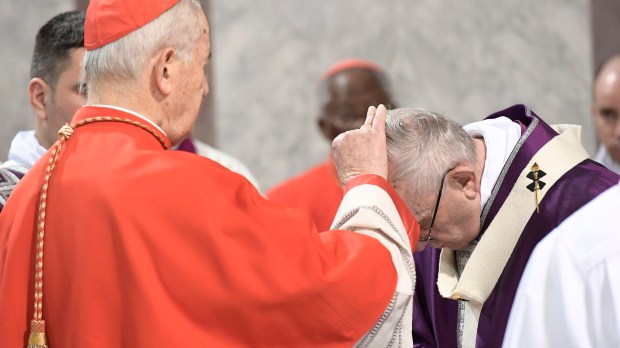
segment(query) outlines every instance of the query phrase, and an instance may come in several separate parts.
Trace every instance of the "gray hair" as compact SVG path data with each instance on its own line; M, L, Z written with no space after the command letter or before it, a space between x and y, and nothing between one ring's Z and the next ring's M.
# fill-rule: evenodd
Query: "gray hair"
M200 18L198 10L202 11L199 0L181 0L171 8L149 23L129 34L115 41L97 49L85 53L81 81L88 85L89 90L96 91L98 82L105 78L110 78L115 81L132 81L137 82L142 71L156 52L165 47L171 46L176 48L176 53L181 60L190 61L194 45L200 37L202 29L199 23Z
M476 164L476 155L472 138L465 131L460 124L440 114L420 109L406 108L401 108L388 111L386 122L387 147L389 166L389 179L391 183L405 182L408 187L406 189L415 194L424 195L439 189L441 177L446 171L459 164Z

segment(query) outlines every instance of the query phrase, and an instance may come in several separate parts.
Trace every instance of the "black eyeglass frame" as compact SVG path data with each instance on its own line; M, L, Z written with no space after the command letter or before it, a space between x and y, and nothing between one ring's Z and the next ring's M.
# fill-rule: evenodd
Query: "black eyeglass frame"
M432 217L430 226L428 230L428 234L424 237L420 237L419 240L421 242L427 242L431 240L432 240L431 234L438 210L439 205L443 190L445 179L448 173L454 169L455 167L448 169L442 176L439 191L436 202L434 210Z

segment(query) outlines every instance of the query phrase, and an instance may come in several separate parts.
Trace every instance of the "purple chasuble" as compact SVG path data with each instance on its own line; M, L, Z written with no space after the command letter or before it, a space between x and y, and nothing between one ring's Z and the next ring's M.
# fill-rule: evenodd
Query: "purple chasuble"
M596 162L586 159L565 173L549 190L540 205L540 212L531 215L497 283L482 308L477 330L476 348L501 347L509 315L518 285L527 262L536 244L572 213L604 191L618 183L620 177ZM458 302L441 296L437 288L440 250L428 247L423 251L414 254L417 278L414 300L413 339L415 347L432 347L457 348ZM498 180L494 192L481 212L481 230L483 234L507 198L520 174L538 150L558 134L527 107L523 105L516 105L486 117L491 119L503 116L520 123L526 127ZM548 172L553 168L540 168Z
M196 154L195 153L197 152L194 143L193 143L191 138L188 138L184 140L176 147L176 150L188 152Z

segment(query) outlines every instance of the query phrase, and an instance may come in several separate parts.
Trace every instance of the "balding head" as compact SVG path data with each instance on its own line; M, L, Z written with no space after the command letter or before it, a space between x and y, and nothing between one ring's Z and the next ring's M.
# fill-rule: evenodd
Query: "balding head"
M605 147L615 163L620 163L620 58L620 54L612 57L604 64L595 78L593 95L594 101L592 111L597 132L598 138Z
M363 123L369 106L383 104L389 107L394 107L393 102L389 89L387 77L379 67L371 63L364 63L364 61L355 61L349 60L334 66L324 75L321 85L320 100L322 107L319 119L319 126L324 136L331 142L339 133L360 127Z

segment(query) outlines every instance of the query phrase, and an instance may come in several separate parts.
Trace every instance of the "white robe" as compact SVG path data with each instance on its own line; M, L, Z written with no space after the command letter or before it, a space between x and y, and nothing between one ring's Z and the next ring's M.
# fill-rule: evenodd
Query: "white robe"
M2 168L7 168L25 174L44 153L48 150L40 145L34 134L34 130L18 132L12 141L8 156L8 160L2 164Z
M503 344L504 347L620 347L620 215L620 185L616 185L603 193L574 213L539 243L530 258L516 295Z

